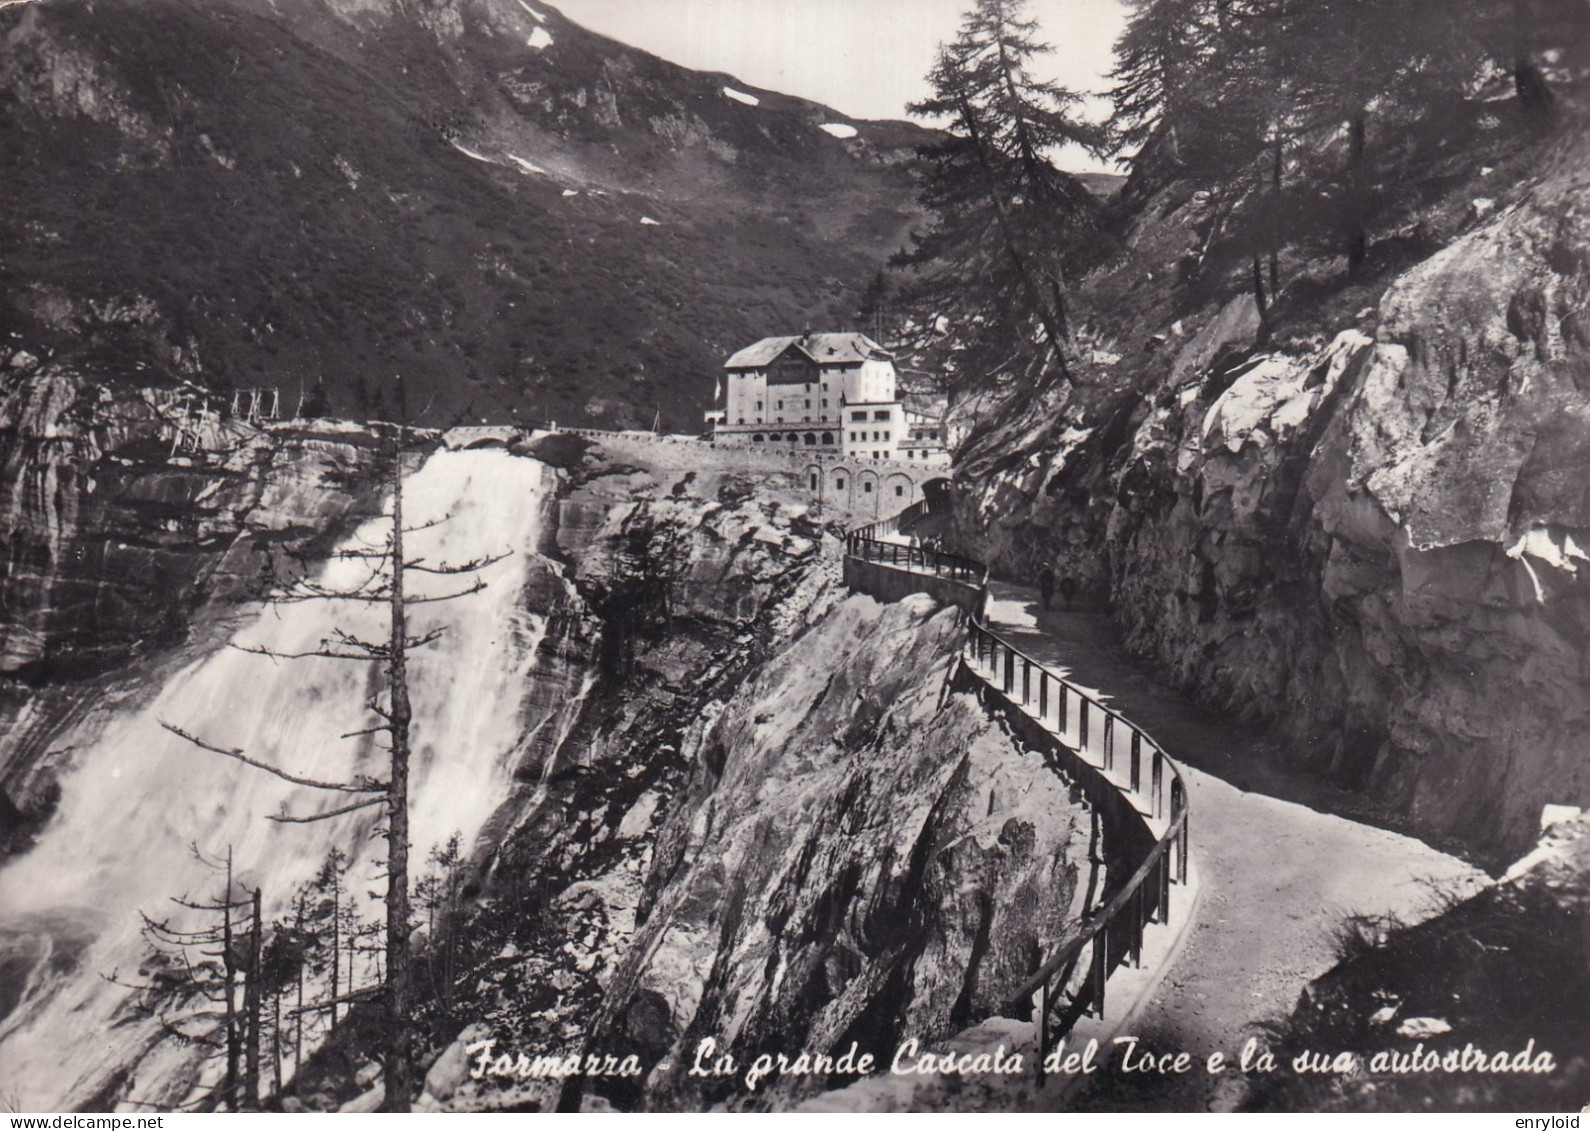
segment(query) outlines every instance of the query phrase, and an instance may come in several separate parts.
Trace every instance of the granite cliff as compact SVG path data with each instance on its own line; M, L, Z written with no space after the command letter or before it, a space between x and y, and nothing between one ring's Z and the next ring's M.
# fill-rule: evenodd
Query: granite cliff
M968 443L959 473L961 538L988 546L999 567L1024 574L1051 557L1112 607L1136 648L1210 703L1274 726L1285 756L1369 796L1389 819L1498 863L1529 844L1542 804L1590 801L1590 769L1581 746L1587 706L1584 465L1590 460L1590 315L1590 210L1584 188L1590 153L1582 132L1566 129L1507 165L1480 170L1418 218L1415 244L1436 249L1365 284L1297 280L1287 314L1269 344L1254 344L1260 322L1251 298L1238 297L1177 319L1150 286L1134 309L1138 345L1113 339L1071 391L1008 405ZM1178 237L1176 213L1141 220L1127 254L1141 277Z

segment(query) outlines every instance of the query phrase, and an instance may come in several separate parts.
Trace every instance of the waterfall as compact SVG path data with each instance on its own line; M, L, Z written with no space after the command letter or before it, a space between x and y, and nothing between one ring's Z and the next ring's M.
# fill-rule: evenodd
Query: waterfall
M339 738L378 721L364 706L377 686L374 664L327 658L278 659L227 647L192 663L134 708L105 705L57 741L77 748L54 815L32 850L0 871L0 1105L26 1111L57 1111L95 1102L110 1087L134 1102L171 1108L219 1070L201 1052L167 1038L120 981L136 983L148 946L141 917L183 914L171 899L212 900L222 886L217 873L194 855L234 855L239 889L262 889L266 923L286 914L295 889L315 875L332 847L349 854L348 886L369 919L380 910L364 893L384 891L377 809L310 824L280 824L267 815L326 811L348 803L348 796L311 790L199 748L162 728L162 721L306 778L335 781L361 774L385 778L385 754L379 737ZM507 794L524 727L525 688L547 622L521 604L536 552L544 466L499 450L438 452L405 478L405 518L411 526L444 520L408 536L409 558L452 564L509 552L478 573L486 588L455 600L411 605L410 634L445 633L409 658L414 713L411 808L413 877L422 871L429 851L457 831L467 849ZM233 634L233 644L285 653L312 650L336 628L370 642L385 640L390 613L384 605L346 600L264 604ZM333 557L317 575L325 588L346 590L370 574L371 562ZM468 588L473 578L409 574L412 595L440 594ZM391 523L376 518L342 543L350 551L382 546Z

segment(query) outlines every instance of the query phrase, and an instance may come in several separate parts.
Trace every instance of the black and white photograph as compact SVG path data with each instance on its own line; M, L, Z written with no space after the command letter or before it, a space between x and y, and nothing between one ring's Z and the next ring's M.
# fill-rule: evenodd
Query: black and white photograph
M14 1126L137 1129L237 1113L943 1113L1505 1113L1495 1127L1565 1131L1590 1110L1590 0L0 0L0 1109Z

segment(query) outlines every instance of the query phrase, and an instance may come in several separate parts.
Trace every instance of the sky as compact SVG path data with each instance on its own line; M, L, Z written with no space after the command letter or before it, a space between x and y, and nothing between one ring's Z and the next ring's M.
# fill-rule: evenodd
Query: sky
M926 94L925 78L939 43L953 39L970 0L552 0L565 15L586 27L694 69L729 72L748 84L822 102L853 118L905 118L905 104ZM1112 47L1126 15L1122 0L1030 0L1029 11L1040 23L1040 39L1056 48L1034 66L1041 77L1057 79L1082 93L1106 90ZM1069 167L1103 167L1087 160L1066 160Z

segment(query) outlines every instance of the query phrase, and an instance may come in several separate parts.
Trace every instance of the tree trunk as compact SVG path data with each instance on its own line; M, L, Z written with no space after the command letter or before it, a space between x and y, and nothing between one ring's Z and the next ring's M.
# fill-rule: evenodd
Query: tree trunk
M241 1043L236 1008L236 964L233 946L232 917L232 850L229 845L226 872L226 887L223 899L223 961L225 988L226 1069L223 1088L226 1102L230 1111L240 1111Z
M1347 213L1344 218L1349 279L1356 280L1361 277L1367 258L1367 233L1363 215L1365 204L1363 189L1367 146L1367 111L1361 110L1352 117L1349 128L1349 164Z
M332 861L333 906L332 917L332 943L330 948L331 966L331 984L330 1029L334 1031L338 1021L337 1008L340 992L339 970L341 961L340 940L341 913L340 900L340 874L336 869L336 860Z
M1259 317L1258 340L1260 344L1268 342L1271 331L1268 304L1266 298L1260 256L1255 251L1251 258L1251 277L1253 292Z
M382 1111L408 1112L412 1083L410 1036L411 991L410 914L408 891L408 790L410 730L412 715L406 669L406 615L404 591L404 570L402 457L404 426L400 421L395 454L392 559L391 631L389 645L391 763L387 795L388 837L388 890L386 894L386 926L387 1044Z
M281 1031L281 993L277 992L272 995L273 1018L272 1023L272 1072L273 1096L280 1097L283 1091L283 1065Z
M1282 139L1279 125L1277 125L1273 148L1270 194L1271 200L1271 223L1269 257L1269 286L1272 297L1280 290L1279 253L1283 238L1281 209L1284 161Z
M304 943L302 894L295 917L299 954L299 960L297 964L297 977L294 1044L294 1069L293 1076L296 1095L298 1091L303 1061L303 1043L305 958L306 948Z
M260 1106L261 1032L262 999L261 986L262 928L262 904L260 888L255 888L252 898L252 920L249 939L249 964L244 994L245 1032L245 1084L243 1101L247 1110L258 1111Z
M1514 0L1512 7L1512 73L1515 92L1521 108L1527 116L1537 119L1548 115L1555 101L1554 94L1534 60L1530 32L1534 29L1535 15L1531 0Z

